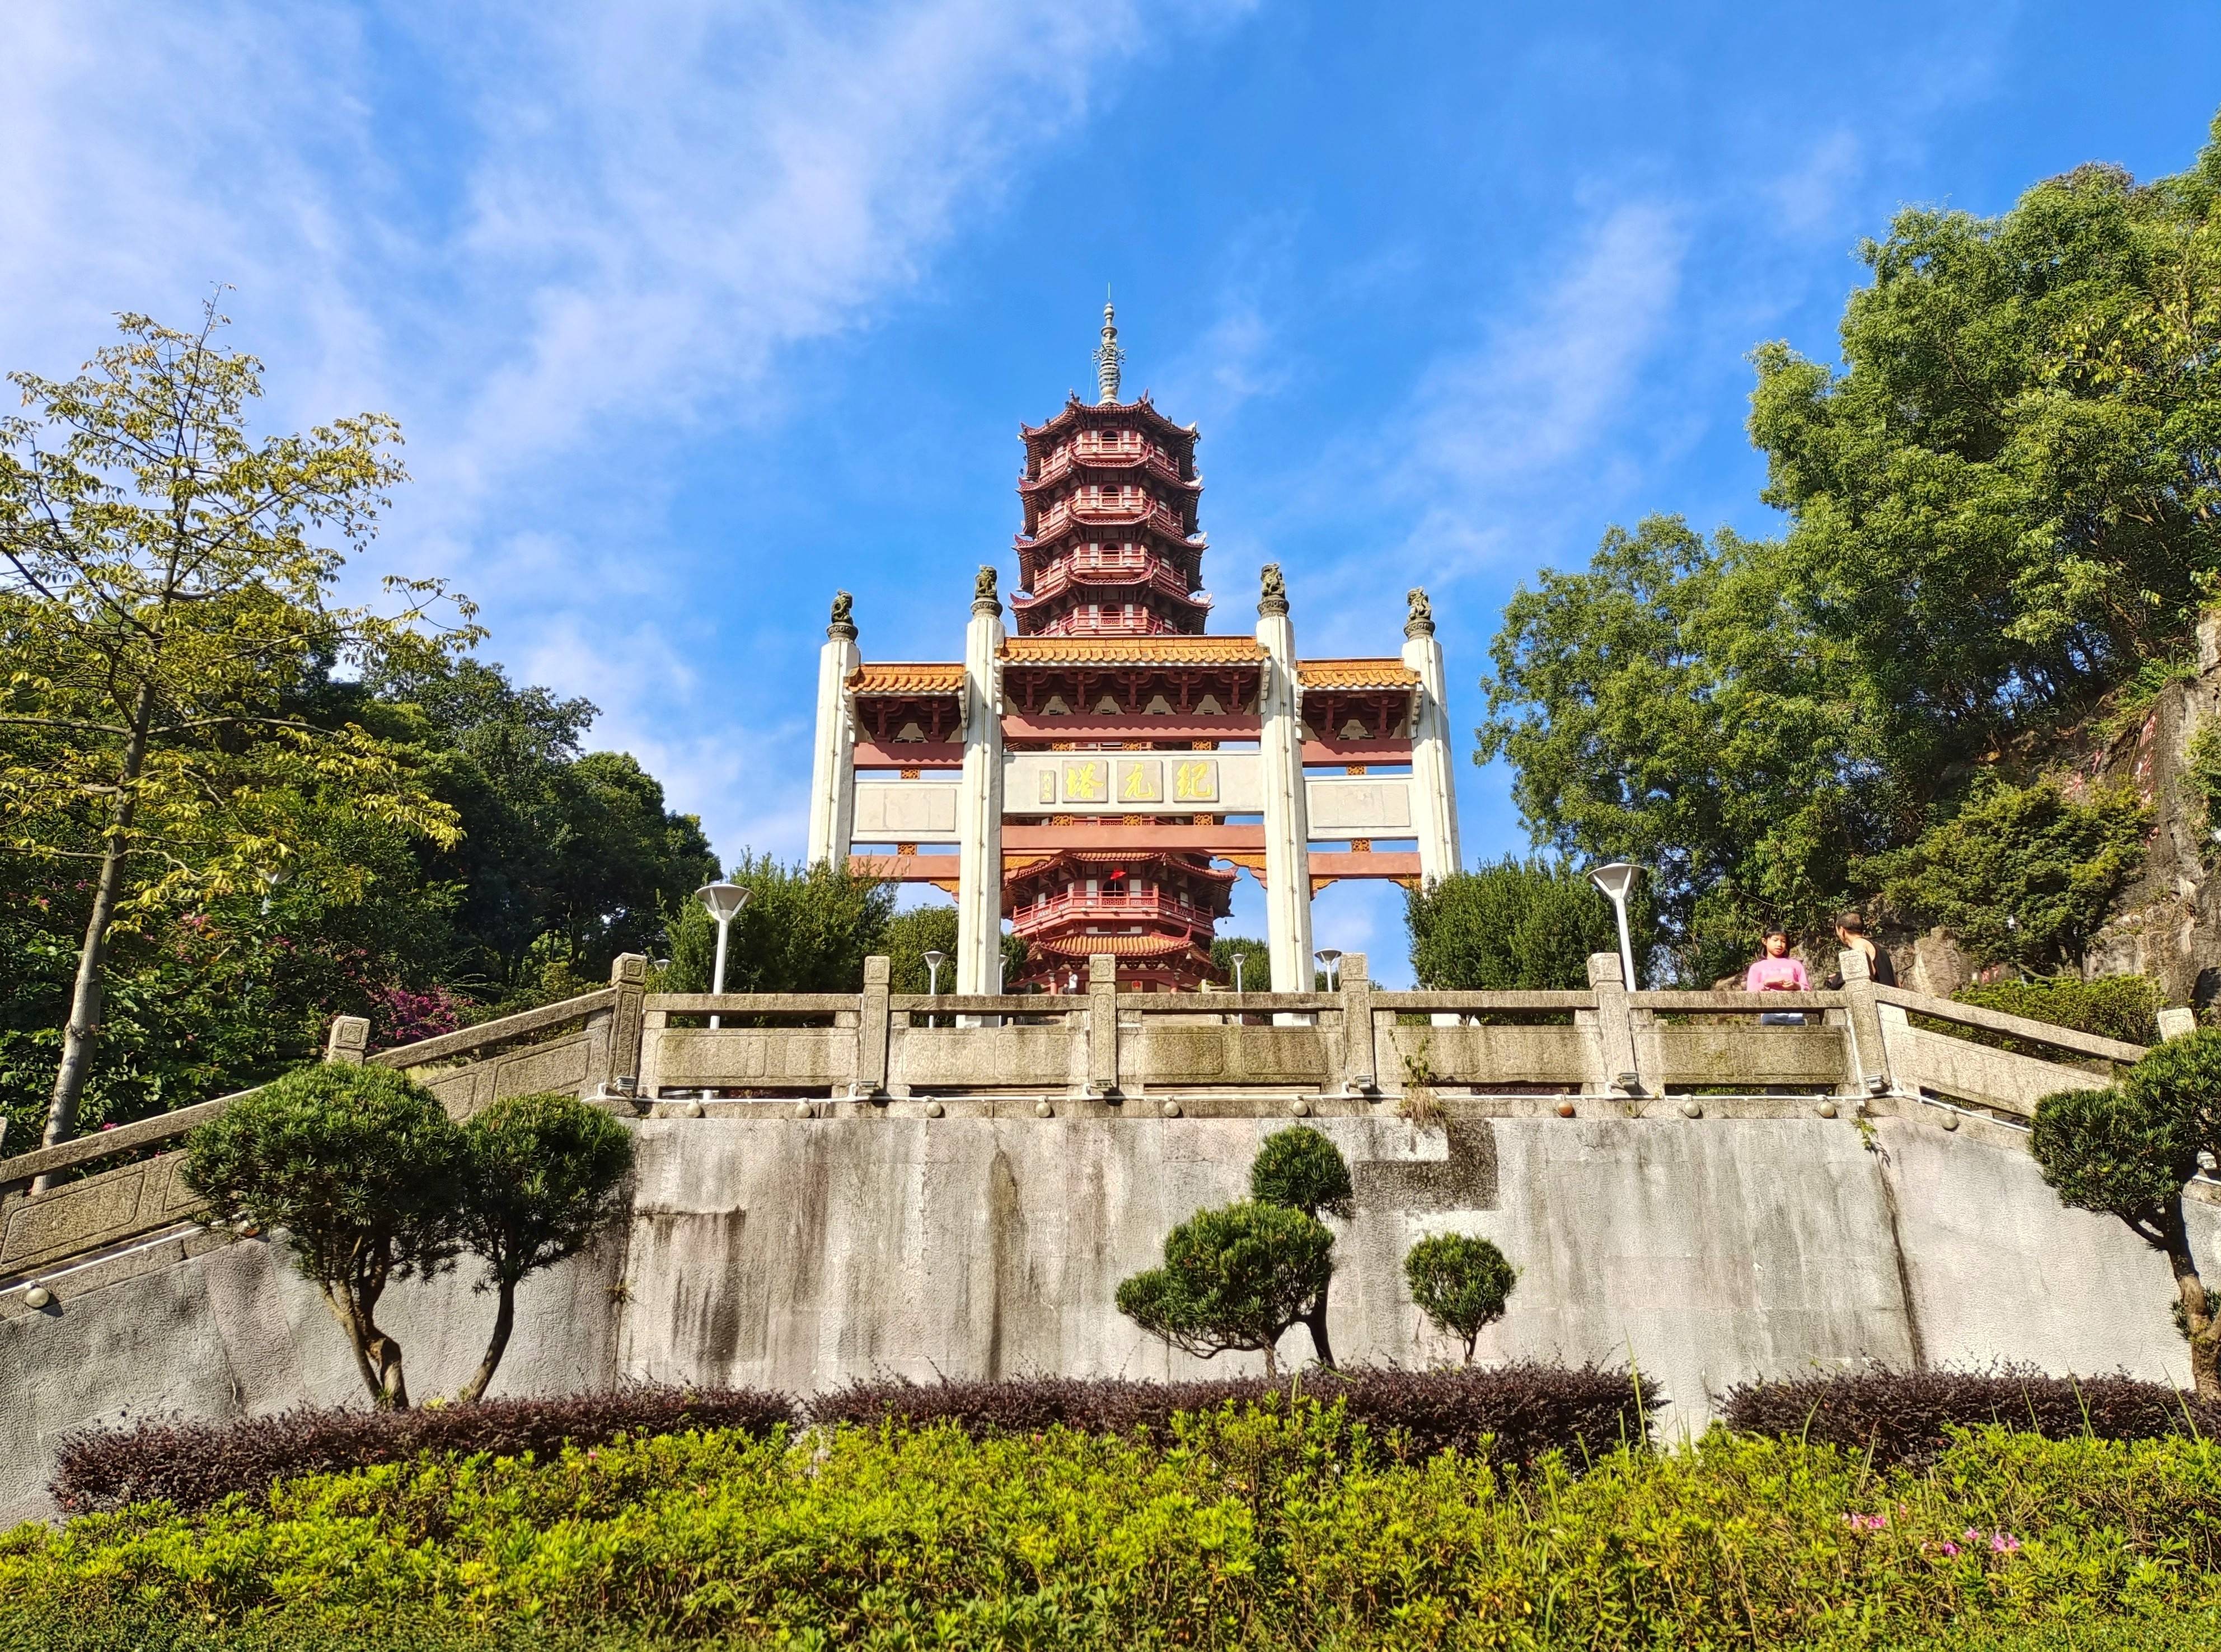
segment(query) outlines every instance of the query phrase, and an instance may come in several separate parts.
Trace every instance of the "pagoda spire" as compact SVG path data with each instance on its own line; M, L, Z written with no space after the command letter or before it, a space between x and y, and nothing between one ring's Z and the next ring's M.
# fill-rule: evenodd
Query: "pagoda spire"
M1092 357L1098 371L1099 404L1116 404L1119 398L1121 369L1126 354L1118 345L1113 304L1106 297L1100 344Z

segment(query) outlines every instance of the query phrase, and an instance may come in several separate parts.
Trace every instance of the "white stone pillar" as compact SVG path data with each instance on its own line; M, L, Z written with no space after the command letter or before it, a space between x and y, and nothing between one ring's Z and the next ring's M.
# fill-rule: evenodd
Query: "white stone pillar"
M1411 729L1412 752L1412 800L1423 884L1432 884L1461 870L1458 822L1455 800L1454 753L1447 709L1446 677L1442 652L1436 636L1430 606L1423 591L1415 588L1408 593L1410 610L1401 659L1422 679L1414 698Z
M829 862L837 868L846 865L852 843L854 807L854 708L846 684L861 663L848 592L836 592L820 661L807 856L809 863Z
M1001 992L1003 762L999 654L1004 636L992 566L980 568L966 641L963 766L958 800L959 865L959 927L955 991L960 994L996 994Z
M1284 583L1277 563L1264 568L1256 636L1266 654L1259 702L1271 990L1277 992L1311 992L1314 985L1307 813L1297 656Z

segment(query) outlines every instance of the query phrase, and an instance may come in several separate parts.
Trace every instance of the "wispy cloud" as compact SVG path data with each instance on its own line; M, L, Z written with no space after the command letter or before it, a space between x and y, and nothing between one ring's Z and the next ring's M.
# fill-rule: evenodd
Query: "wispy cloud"
M388 559L451 576L485 601L503 652L526 674L605 704L602 738L652 748L685 805L703 810L719 837L787 845L800 778L658 732L710 710L713 691L679 666L693 639L653 613L692 576L636 554L668 479L642 454L705 423L727 428L777 414L783 352L875 322L967 222L992 210L1041 147L1082 123L1167 16L1154 0L1101 0L1082 9L969 0L901 0L890 6L744 0L643 0L620 9L535 0L474 10L210 3L184 9L22 0L0 16L0 209L11 229L0 241L0 360L66 371L122 308L182 314L216 280L235 284L241 341L273 361L272 422L290 424L372 405L402 416L416 481L388 531Z

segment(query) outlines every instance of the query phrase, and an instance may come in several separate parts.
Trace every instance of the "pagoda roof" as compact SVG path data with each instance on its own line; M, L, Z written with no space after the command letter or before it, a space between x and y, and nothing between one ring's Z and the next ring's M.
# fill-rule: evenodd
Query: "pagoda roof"
M965 666L959 662L877 662L862 664L848 679L847 685L853 693L868 695L927 695L959 693L965 685Z
M1325 659L1298 661L1298 684L1304 690L1395 691L1417 690L1421 681L1419 675L1395 657Z
M1092 428L1141 423L1173 440L1192 444L1199 436L1194 426L1180 427L1159 411L1145 391L1133 403L1088 403L1073 392L1060 410L1040 426L1021 426L1021 439L1029 442L1067 428Z
M1020 636L1007 639L1001 654L1005 664L1043 666L1161 666L1169 665L1261 666L1267 654L1254 638L1240 635L1154 635Z
M1192 950L1200 953L1202 949L1190 936L1146 934L1110 935L1073 932L1046 933L1027 936L1029 945L1048 954L1073 957L1107 954L1124 958L1149 958L1167 956Z

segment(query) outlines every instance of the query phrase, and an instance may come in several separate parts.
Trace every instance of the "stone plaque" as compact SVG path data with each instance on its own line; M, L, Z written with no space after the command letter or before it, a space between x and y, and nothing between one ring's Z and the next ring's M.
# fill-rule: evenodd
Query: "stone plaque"
M1216 760L1183 760L1173 766L1173 802L1216 803L1219 795L1217 765Z
M1068 759L1063 765L1063 795L1065 801L1072 803L1100 803L1107 800L1110 764L1106 759Z
M1164 797L1162 761L1155 760L1121 760L1117 765L1119 801L1123 804L1161 804Z

